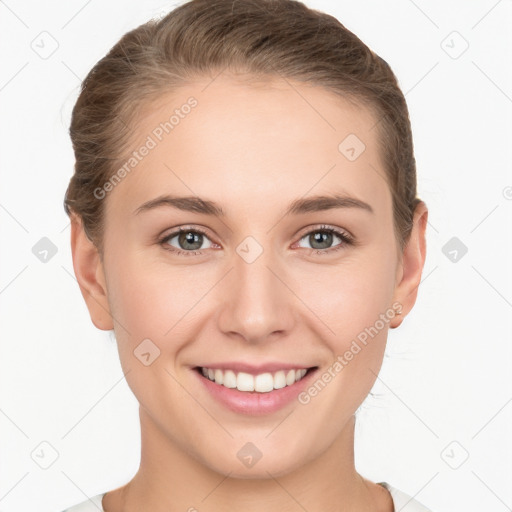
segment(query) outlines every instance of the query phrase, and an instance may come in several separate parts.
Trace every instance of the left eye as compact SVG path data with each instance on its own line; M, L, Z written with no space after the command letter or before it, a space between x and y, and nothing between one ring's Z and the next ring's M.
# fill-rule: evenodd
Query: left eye
M333 247L325 247L325 245L332 245L333 237L340 239L341 243L336 246L337 248L352 243L351 237L346 233L337 230L333 228L322 228L311 231L301 238L301 241L305 239L314 246L308 248L314 250L327 251Z

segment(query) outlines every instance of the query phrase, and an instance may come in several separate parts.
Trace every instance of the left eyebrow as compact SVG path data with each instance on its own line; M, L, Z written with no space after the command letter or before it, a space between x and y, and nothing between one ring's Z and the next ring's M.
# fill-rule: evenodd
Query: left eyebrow
M337 194L329 196L325 195L321 195L298 199L292 202L286 211L285 215L290 214L305 214L311 212L321 211L338 208L359 208L374 214L373 208L368 203L352 197Z
M285 215L291 214L296 215L339 208L358 208L373 213L375 212L368 203L355 198L343 195L336 194L334 195L320 195L297 199L291 202L285 212ZM220 217L225 217L225 213L220 205L212 201L193 196L181 196L163 195L144 203L134 211L136 215L141 212L164 206L172 207L180 210Z

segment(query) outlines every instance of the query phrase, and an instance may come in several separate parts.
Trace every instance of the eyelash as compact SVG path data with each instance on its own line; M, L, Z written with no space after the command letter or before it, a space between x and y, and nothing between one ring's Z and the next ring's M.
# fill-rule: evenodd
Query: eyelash
M336 235L342 242L336 246L330 248L324 249L304 248L312 252L319 254L333 253L348 246L355 245L356 243L353 237L345 231L325 225L323 225L307 232L299 239L299 243L304 238L316 232L324 232ZM176 231L161 238L157 241L163 248L179 256L189 256L194 255L198 256L203 254L203 250L194 250L186 251L174 248L167 243L171 239L184 232L187 233L191 232L201 234L208 238L207 232L198 227L190 228L181 228Z

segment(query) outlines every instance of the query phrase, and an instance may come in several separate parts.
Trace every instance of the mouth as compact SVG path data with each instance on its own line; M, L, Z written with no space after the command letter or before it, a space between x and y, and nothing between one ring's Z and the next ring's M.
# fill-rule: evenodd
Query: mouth
M319 370L318 366L308 367L299 363L268 362L260 365L232 361L223 363L212 363L208 366L198 366L190 368L196 376L203 390L205 399L212 399L218 404L240 415L247 415L256 416L272 414L297 402L297 398L304 388L311 384Z
M194 368L202 378L206 379L222 387L248 393L266 393L292 386L303 379L309 374L317 369L317 366L309 367L285 368L275 371L259 372L261 373L238 371L231 369L211 368L198 366Z

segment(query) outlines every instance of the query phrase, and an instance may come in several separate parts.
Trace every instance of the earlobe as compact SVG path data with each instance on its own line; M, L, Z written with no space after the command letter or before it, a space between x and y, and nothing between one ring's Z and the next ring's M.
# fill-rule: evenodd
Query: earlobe
M428 217L428 210L424 202L420 202L416 208L413 219L413 225L410 237L404 249L399 274L398 282L395 288L394 299L402 305L401 314L394 317L390 322L390 328L396 328L401 324L405 316L410 312L416 301L418 288L420 283L426 256L426 240L425 236Z
M74 270L76 278L90 314L91 319L93 323L98 329L105 330L109 330L113 329L113 324L107 293L106 282L103 267L98 250L91 240L87 236L83 228L82 220L74 213L71 217L71 247Z

